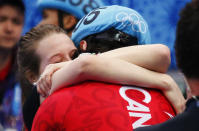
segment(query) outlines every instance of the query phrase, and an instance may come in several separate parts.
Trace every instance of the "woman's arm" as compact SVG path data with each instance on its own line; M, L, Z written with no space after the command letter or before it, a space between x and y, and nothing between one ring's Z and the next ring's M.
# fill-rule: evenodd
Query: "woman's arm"
M175 82L169 75L155 72L146 69L119 59L112 59L100 56L90 55L81 55L80 57L71 62L66 66L65 66L53 74L52 79L52 92L64 86L70 85L87 80L93 80L114 83L118 84L131 85L136 85L141 87L154 88L160 89L172 104L174 107L177 113L183 112L185 100L180 90Z
M169 48L165 45L161 44L154 44L150 45L142 45L132 46L120 48L113 50L100 54L102 56L112 58L118 58L126 61L130 63L134 63L134 64L150 70L163 73L167 72L167 70L170 64L170 52Z
M157 88L163 90L169 87L167 83L163 81L164 79L165 74L163 74L148 70L142 67L130 63L123 60L112 58L111 59L107 57L92 55L88 54L84 54L82 55L81 55L76 59L66 64L59 70L54 73L52 77L52 87L65 86L66 86L87 80L94 80L107 82L120 84L131 85L135 85L145 87L152 87Z
M168 67L170 63L170 52L167 46L160 44L155 44L151 45L145 45L131 46L117 49L100 54L100 56L106 57L111 59L112 58L117 58L126 61L130 63L134 63L134 64L153 71L164 73L166 72ZM49 65L43 74L49 74L48 77L40 78L45 79L43 78L48 79L50 82L46 82L49 83L50 83L50 84L46 84L45 81L46 80L39 80L44 82L39 82L42 83L48 87L52 86L51 85L51 79L49 76L51 77L52 74L57 70L69 62L63 62L65 63L60 63L52 65L53 66ZM47 93L47 89L45 88L38 88L40 93L45 94L46 91ZM51 70L48 69L50 68ZM54 71L53 69L54 67Z
M142 46L120 48L122 49L113 50L112 56L110 52L103 54L99 56L91 55L82 55L73 61L68 62L64 63L62 68L54 73L52 79L52 88L51 92L55 91L63 86L67 86L86 80L94 80L120 84L133 85L144 87L156 88L161 89L168 98L173 105L175 105L175 108L181 109L179 105L183 105L183 97L179 89L174 81L168 75L155 72L142 68L143 67L148 68L155 71L155 66L159 67L162 64L165 68L159 68L160 72L165 72L168 65L165 63L169 63L167 53L161 53L167 51L161 51L159 50L165 46L160 45L144 45ZM175 101L176 97L176 91L179 95L178 102ZM134 55L138 54L142 54L134 58ZM141 67L130 63L135 63L141 66ZM43 86L50 84L40 84L39 85ZM154 52L152 53L145 53L147 52ZM114 59L118 57L120 59ZM160 59L158 60L152 60L154 59ZM147 64L147 62L152 64ZM123 52L125 53L118 53Z
M117 49L100 54L100 56L107 58L109 58L109 60L103 63L105 63L105 64L110 61L112 61L112 58L116 58L129 62L129 64L131 63L136 64L131 66L133 66L137 65L150 70L154 71L161 72L165 73L166 72L170 62L170 52L167 46L160 44L154 44L152 45L145 45L131 46ZM139 84L138 86L142 86L147 87L145 86L151 87L152 83L153 84L159 88L160 87L162 87L162 85L158 85L157 82L156 84L154 78L151 77L151 82L150 84L148 80L147 83L147 85L144 80L140 81L137 81L140 78L137 78L137 79L133 77L134 78L130 80L136 79L134 81L136 85ZM78 59L74 61L72 67L77 67L74 70L81 69L82 60L80 59ZM92 71L94 72L90 72L86 75L90 75L97 74L96 70ZM115 79L114 80L118 77L120 80L117 81L121 83L122 82L120 78L116 75L114 75ZM104 73L113 73L109 70L108 70ZM126 77L122 77L124 78L124 81L129 76L125 74ZM76 74L71 74L71 77L74 77L75 75ZM105 79L107 80L106 81L109 79L113 79L110 77ZM84 59L83 63L86 63ZM74 71L71 68L70 71ZM103 74L99 74L97 75L101 75ZM66 85L70 85L69 83ZM57 84L59 81L58 79ZM92 60L88 61L91 62L91 61ZM81 79L78 80L81 81ZM104 60L103 58L102 61ZM101 78L103 77L102 75Z

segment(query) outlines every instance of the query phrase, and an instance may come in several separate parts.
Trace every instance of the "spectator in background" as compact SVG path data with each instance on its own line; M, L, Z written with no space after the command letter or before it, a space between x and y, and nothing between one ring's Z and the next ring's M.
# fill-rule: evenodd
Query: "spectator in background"
M39 23L42 24L53 24L59 26L64 29L65 29L69 37L70 35L71 37L72 32L75 27L77 23L81 18L92 10L101 7L99 6L104 6L104 3L100 0L79 0L81 1L69 0L62 1L54 0L38 0L37 7L41 10L42 14L43 17L41 22Z
M187 102L186 106L186 110L181 114L170 120L162 124L141 128L136 129L135 131L198 131L199 129L198 120L199 122L199 67L198 59L199 55L199 36L198 38L199 30L199 0L193 0L192 2L188 3L185 7L181 12L179 21L177 26L177 30L175 47L177 62L178 67L182 71L185 76L189 86L192 94L192 98L190 98Z
M16 70L17 70L15 62L16 51L17 47L17 43L20 38L24 23L24 14L25 8L23 2L20 0L1 0L0 3L0 117L0 123L6 128L10 126L15 126L13 125L8 125L14 122L12 120L12 115L16 115L15 113L13 114L14 110L15 110L14 105L14 98L19 97L21 97L20 94L16 94L20 96L14 96L15 92L14 88L15 88L17 84L16 75Z

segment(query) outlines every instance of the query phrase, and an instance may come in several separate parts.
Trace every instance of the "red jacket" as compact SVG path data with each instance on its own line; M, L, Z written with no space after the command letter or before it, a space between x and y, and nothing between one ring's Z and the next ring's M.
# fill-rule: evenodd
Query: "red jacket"
M106 131L111 131L115 130L122 131L130 131L134 128L142 126L151 125L163 122L171 118L175 113L169 102L165 98L161 92L156 90L133 87L94 82L84 82L84 83L67 88L62 89L56 92L47 98L41 105L34 119L32 129L34 131L57 130L78 131L80 130L85 131L95 130Z

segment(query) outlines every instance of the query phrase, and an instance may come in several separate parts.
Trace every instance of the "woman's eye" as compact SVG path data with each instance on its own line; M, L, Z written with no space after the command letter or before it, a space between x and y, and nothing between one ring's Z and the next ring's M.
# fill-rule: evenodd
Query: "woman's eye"
M58 60L53 62L54 63L59 63L64 61Z
M59 63L64 61L64 58L59 56L55 56L51 58L50 63L51 64Z

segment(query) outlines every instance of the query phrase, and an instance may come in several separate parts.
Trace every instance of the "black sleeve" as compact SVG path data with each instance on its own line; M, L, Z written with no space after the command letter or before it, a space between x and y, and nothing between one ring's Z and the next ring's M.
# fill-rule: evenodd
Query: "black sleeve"
M23 115L24 123L27 129L30 131L31 129L34 117L40 105L40 97L39 93L38 93L36 88L33 88L33 89L30 95L26 100L24 103L23 108Z
M199 119L199 111L193 111L193 110L189 112L185 112L167 121L163 123L151 126L143 127L132 130L134 131L199 131L199 123L198 125Z

